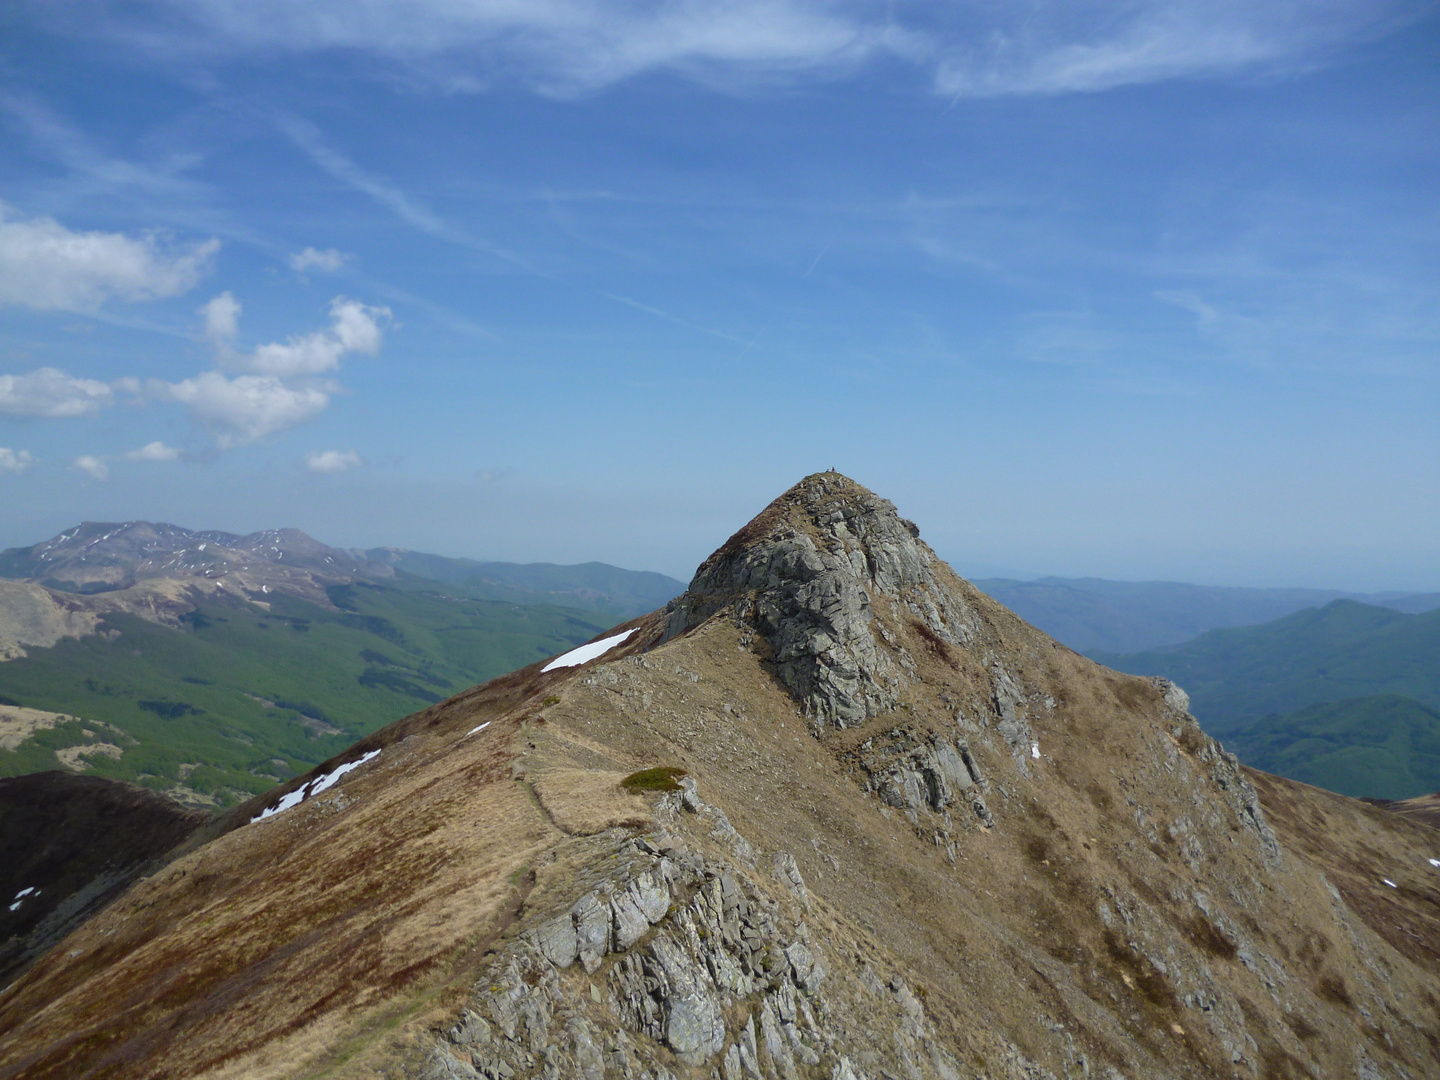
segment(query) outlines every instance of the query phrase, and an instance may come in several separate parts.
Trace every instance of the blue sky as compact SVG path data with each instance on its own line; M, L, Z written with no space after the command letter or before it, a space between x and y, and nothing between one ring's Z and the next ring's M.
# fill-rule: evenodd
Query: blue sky
M894 501L959 570L1379 589L1440 589L1440 4L1381 0L867 3L782 0L586 3L575 0L186 0L118 3L36 0L0 10L0 546L34 543L80 520L154 519L240 531L291 525L341 546L387 544L489 559L610 562L682 576L800 475L834 466Z

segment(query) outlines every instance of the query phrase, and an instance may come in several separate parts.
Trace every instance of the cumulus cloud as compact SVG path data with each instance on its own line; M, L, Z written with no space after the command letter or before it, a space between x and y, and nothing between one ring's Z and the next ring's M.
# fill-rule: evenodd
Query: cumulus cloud
M329 272L335 272L341 269L353 256L341 252L335 249L318 250L313 247L308 247L289 256L289 265L295 272L300 273L313 269Z
M391 309L367 305L341 296L330 302L330 327L259 346L249 353L236 349L233 342L238 335L242 306L228 291L211 299L197 311L203 317L205 336L215 345L217 366L240 374L233 376L213 370L176 383L152 380L146 388L150 397L185 404L195 420L212 432L220 449L228 449L286 430L313 417L327 407L338 386L323 378L339 368L341 358L350 353L376 354L383 340L381 324L391 318Z
M344 451L329 450L327 451L314 451L306 455L305 460L306 467L311 471L318 473L337 473L362 465L362 460L355 451Z
M92 479L98 481L105 481L109 475L108 467L101 458L89 455L82 455L75 458L72 463L72 468L85 473Z
M220 448L229 449L290 428L318 414L330 403L330 391L317 386L293 386L272 375L244 375L229 379L219 372L210 371L176 383L152 382L151 391L155 397L187 405L194 418L213 433Z
M176 248L165 248L153 234L137 238L118 233L73 231L50 217L21 220L0 202L0 305L14 305L40 310L58 310L87 313L97 310L108 298L136 301L179 295L193 287L209 267L219 244L218 240Z
M123 454L125 460L141 462L163 462L177 460L180 453L178 449L166 445L160 441L153 441L138 449Z
M0 472L10 472L17 473L25 471L35 462L33 456L29 451L23 450L16 451L10 448L0 447Z
M226 342L238 335L238 319L243 308L228 290L211 299L197 311L204 319L205 327L204 332L206 337L217 342Z
M564 94L597 90L641 73L670 69L705 80L837 77L879 58L898 58L925 73L941 93L956 95L1032 94L1094 90L1177 77L1222 74L1250 67L1302 68L1329 53L1394 30L1434 12L1426 0L1283 0L1267 3L1239 0L1073 0L1064 4L975 0L960 3L899 5L883 0L733 0L710 4L687 0L527 0L312 0L300 5L288 0L156 0L149 24L133 16L123 24L139 46L216 53L357 49L402 65L415 75L450 89L481 89L503 78L517 78L545 92Z
M92 414L113 401L114 391L111 385L100 381L73 377L58 369L45 367L24 375L0 375L0 413L18 416L42 418L66 418Z
M249 353L236 352L227 342L237 333L240 304L225 292L200 309L206 320L206 332L220 347L219 361L227 368L286 379L326 374L338 368L341 357L349 352L373 355L379 350L382 340L380 323L391 318L390 308L369 306L338 296L330 304L331 325L328 329L289 337L288 341L264 344Z

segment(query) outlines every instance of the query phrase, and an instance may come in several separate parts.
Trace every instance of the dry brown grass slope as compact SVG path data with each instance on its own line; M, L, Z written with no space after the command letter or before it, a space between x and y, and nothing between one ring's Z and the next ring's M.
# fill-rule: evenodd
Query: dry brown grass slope
M333 788L270 820L241 824L278 796L255 801L75 932L0 997L0 1077L167 1077L778 1076L1424 1077L1437 1075L1440 1030L1440 833L1370 806L1242 769L1201 733L1173 689L1102 668L1049 639L957 578L885 503L836 473L802 480L706 561L686 598L626 626L637 632L597 662L543 674L539 664L477 688L371 736L336 762L383 750ZM671 895L630 933L619 915L583 968L536 950L545 926L576 934L570 908L654 868ZM688 794L630 794L619 779L653 765L683 768L696 785ZM704 919L742 895L759 931ZM693 1013L714 1029L694 1048L685 1023ZM829 974L807 977L804 957L814 955ZM685 968L685 949L711 965Z

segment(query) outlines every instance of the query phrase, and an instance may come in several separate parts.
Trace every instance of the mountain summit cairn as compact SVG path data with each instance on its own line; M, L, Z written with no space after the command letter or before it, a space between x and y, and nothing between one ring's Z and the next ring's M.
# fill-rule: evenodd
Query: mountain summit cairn
M410 1078L414 1080L838 1080L1433 1076L1440 1037L1440 833L1414 820L1243 767L1199 728L1178 686L1110 671L1056 643L956 576L889 503L833 471L801 480L706 560L683 596L558 658L547 658L404 719L214 823L57 945L0 995L0 1078Z

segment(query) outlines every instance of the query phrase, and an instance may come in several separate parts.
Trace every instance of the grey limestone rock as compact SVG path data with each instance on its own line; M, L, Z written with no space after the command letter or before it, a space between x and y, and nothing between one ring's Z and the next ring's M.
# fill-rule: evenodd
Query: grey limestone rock
M1231 753L1222 751L1214 755L1211 774L1218 787L1227 794L1242 827L1254 834L1265 863L1270 868L1278 867L1282 856L1278 838L1267 821L1257 793L1241 769L1238 759Z
M696 1064L724 1049L725 1031L720 1005L715 996L706 972L694 964L685 952L664 932L651 941L650 950L665 981L664 991L667 1002L664 1032L665 1042L684 1060Z
M604 1080L605 1066L603 1055L596 1041L596 1034L590 1024L584 1018L574 1017L566 1024L566 1032L572 1045L576 1075L584 1080Z
M558 968L566 968L577 959L579 945L573 915L566 913L540 925L533 933L533 939L537 947L546 958Z
M661 871L632 878L626 886L611 902L614 918L614 937L615 951L626 951L648 930L649 926L661 920L669 910L670 895Z
M1152 680L1157 689L1161 691L1165 703L1176 712L1182 714L1189 714L1190 700L1188 693L1180 687L1166 679L1158 677Z
M744 543L729 543L701 566L686 593L671 605L665 637L678 636L726 607L768 641L777 675L802 705L815 728L852 726L895 707L895 667L872 634L874 596L880 593L921 620L944 641L969 641L977 619L964 600L942 585L934 574L935 557L890 503L840 478L821 475L808 478L776 503L794 514Z
M581 899L572 910L578 945L578 955L588 974L596 970L607 951L611 933L611 913L608 905L592 892Z
M622 843L618 862L567 912L531 928L502 953L476 987L472 1002L441 1039L428 1042L420 1069L428 1080L518 1080L525 1077L640 1080L671 1076L657 1053L726 1080L787 1080L821 1067L837 1036L826 1021L827 1001L820 993L827 971L802 924L785 930L787 916L754 875L736 864L672 862L650 838ZM557 973L579 957L593 973L609 951L617 955L606 976L575 997L574 975L565 980ZM784 852L773 861L778 882L806 896L797 863ZM597 1029L607 1012L618 1024L602 1038ZM748 1015L746 1023L727 1032L726 1018Z
M738 1045L732 1043L727 1049L722 1062L722 1073L724 1080L743 1080L744 1074Z
M802 907L808 907L809 903L808 891L794 856L788 852L775 853L773 861L774 874L788 887Z
M443 1046L436 1045L431 1051L420 1073L420 1080L479 1080L480 1074L471 1066L459 1060Z
M485 1046L491 1041L490 1025L481 1017L472 1011L467 1009L462 1015L460 1022L452 1028L449 1034L452 1042L464 1046Z
M759 1061L757 1036L753 1014L747 1020L738 1042L740 1056L747 1075L759 1080L761 1073Z
M818 990L826 974L825 970L813 953L804 943L798 941L788 945L783 951L792 969L797 984L809 994Z

